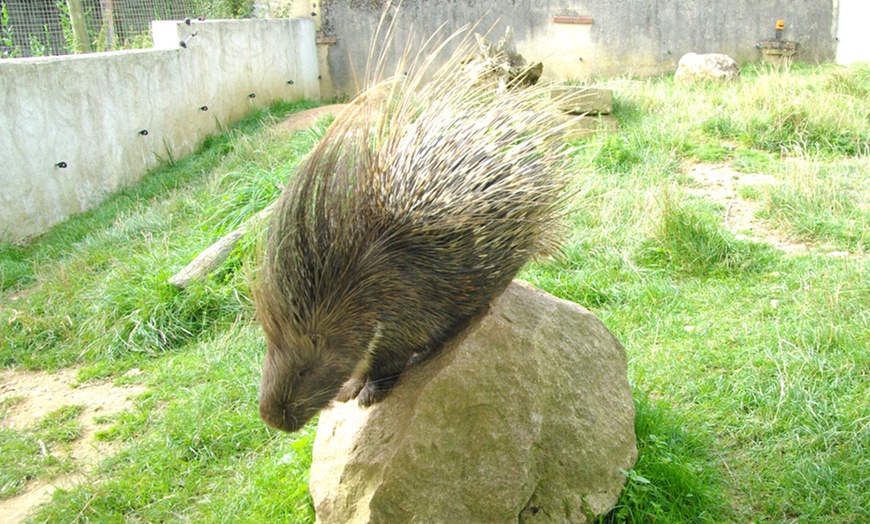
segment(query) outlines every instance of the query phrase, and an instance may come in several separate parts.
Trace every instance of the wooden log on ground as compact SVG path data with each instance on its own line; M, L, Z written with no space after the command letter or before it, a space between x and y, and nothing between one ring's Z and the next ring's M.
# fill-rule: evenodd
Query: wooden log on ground
M202 280L215 270L225 261L249 228L252 221L266 218L271 212L276 203L273 203L245 222L237 229L221 238L204 251L183 269L171 277L168 282L180 289L185 289L191 282ZM347 104L333 104L314 108L290 115L282 122L276 125L274 129L291 132L309 127L325 114L337 115L345 108Z
M169 278L168 282L178 288L183 290L192 282L204 279L225 261L241 239L249 229L252 221L261 220L267 217L272 211L276 203L272 203L253 217L244 222L239 228L224 236L204 251L178 273Z

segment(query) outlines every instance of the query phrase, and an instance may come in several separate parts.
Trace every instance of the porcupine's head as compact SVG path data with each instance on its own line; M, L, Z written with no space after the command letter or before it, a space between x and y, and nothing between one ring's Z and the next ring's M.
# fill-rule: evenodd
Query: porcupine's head
M343 384L349 380L361 363L367 343L363 327L367 325L366 313L349 308L340 313L353 323L342 322L340 318L327 315L318 307L324 302L301 295L282 294L286 289L280 282L290 277L284 273L299 274L286 265L266 264L263 269L256 295L258 314L265 336L267 346L259 395L260 417L271 427L290 432L298 430L336 397Z
M288 305L287 297L280 296L278 288L270 287L282 277L266 266L263 270L256 293L258 315L265 334L267 348L264 361L259 397L260 417L271 427L290 432L299 430L336 395L344 376L349 374L328 349L334 342L320 333L303 331L293 317L292 305Z
M337 395L342 384L350 375L354 368L354 362L342 361L341 344L316 334L299 335L285 331L280 331L267 334L267 348L259 396L260 416L271 427L289 432L298 431Z
M365 287L360 281L366 271L355 265L366 257L359 251L372 243L365 238L368 229L348 227L348 222L355 212L353 204L342 200L330 192L331 174L344 172L319 155L325 148L320 146L297 171L294 182L288 185L280 199L269 230L263 263L254 288L254 297L267 346L259 399L261 417L269 426L289 432L298 430L333 399L360 364L367 344L366 333L371 333L370 311L357 293Z

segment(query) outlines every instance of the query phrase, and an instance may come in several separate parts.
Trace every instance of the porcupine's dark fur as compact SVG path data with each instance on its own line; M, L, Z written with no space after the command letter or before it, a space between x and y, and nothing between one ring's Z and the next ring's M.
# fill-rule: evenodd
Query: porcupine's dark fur
M470 81L468 70L460 71L474 45L467 39L446 65L431 73L426 56L404 78L383 82L363 93L338 116L314 151L307 157L282 195L271 224L255 298L267 345L260 395L260 413L267 425L293 432L333 400L345 401L357 397L363 407L377 402L389 392L413 355L428 355L461 330L471 318L486 310L528 260L555 247L553 232L566 185L564 137L541 87L496 92L484 81Z

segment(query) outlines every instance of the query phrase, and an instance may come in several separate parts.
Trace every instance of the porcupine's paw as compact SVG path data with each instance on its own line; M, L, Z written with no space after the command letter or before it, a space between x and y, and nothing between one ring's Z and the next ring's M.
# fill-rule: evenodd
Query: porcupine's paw
M383 400L392 390L398 380L399 375L393 376L377 380L369 380L358 396L359 405L365 407L371 406Z
M366 385L366 377L359 378L353 378L342 386L335 400L339 402L346 402L358 397L360 393Z

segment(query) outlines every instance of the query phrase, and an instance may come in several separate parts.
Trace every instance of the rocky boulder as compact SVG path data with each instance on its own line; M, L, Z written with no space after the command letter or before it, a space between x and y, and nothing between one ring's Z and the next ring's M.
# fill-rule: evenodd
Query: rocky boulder
M504 35L496 44L492 44L483 36L475 34L478 45L478 53L472 60L464 64L464 72L472 83L488 83L494 80L500 89L528 86L536 84L543 72L543 62L538 62L530 66L522 55L517 52L513 30L509 26Z
M716 81L723 82L737 79L739 74L739 68L735 60L728 55L715 53L705 54L687 53L680 59L675 76L675 82L684 84L708 81Z
M320 415L309 485L319 523L481 522L590 522L613 507L626 481L622 471L633 467L637 454L633 423L635 411L627 377L625 349L595 316L581 306L550 296L526 283L515 281L478 323L434 357L407 371L389 397L371 408L361 409L355 401L335 405Z

